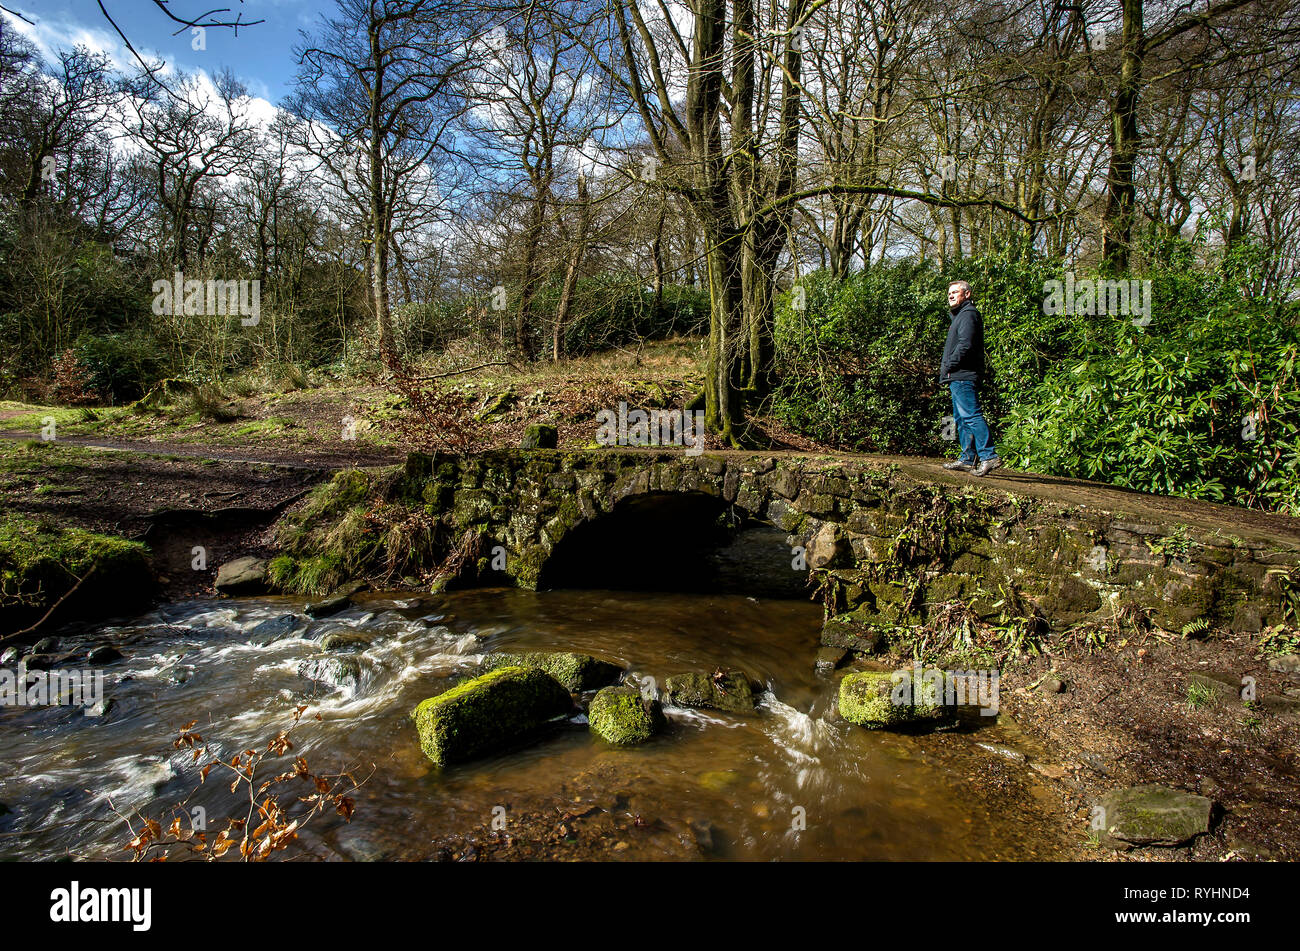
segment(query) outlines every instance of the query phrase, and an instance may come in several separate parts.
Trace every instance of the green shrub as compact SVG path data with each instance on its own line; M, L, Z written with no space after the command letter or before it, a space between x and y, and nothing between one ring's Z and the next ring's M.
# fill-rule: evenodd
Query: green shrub
M858 451L906 453L935 453L941 450L941 420L950 410L948 391L937 383L938 365L948 321L943 278L927 263L881 264L837 283L826 271L811 274L777 300L775 328L778 384L772 406L773 413L792 428L837 447Z
M858 451L931 454L944 451L939 422L951 411L947 389L936 381L947 326L946 285L952 279L968 280L983 318L989 375L981 387L982 404L1000 453L1017 469L1092 479L1152 492L1300 513L1300 305L1248 292L1261 284L1258 250L1246 245L1207 260L1190 242L1167 241L1146 271L1124 277L1149 282L1149 321L1140 313L1094 315L1047 311L1047 281L1065 279L1064 265L1014 244L986 256L966 260L946 275L926 262L881 262L838 283L823 271L808 276L776 302L777 387L771 409L792 428L833 446ZM1096 273L1075 272L1075 282L1096 279Z
M170 361L154 336L142 328L135 328L124 332L99 335L82 335L73 349L81 363L90 370L92 386L113 406L138 400L155 383L170 374Z
M1136 327L1128 320L1112 319L1107 331L1051 373L1009 414L1001 451L1013 466L1050 474L1089 478L1150 492L1300 512L1300 380L1297 376L1300 335L1292 312L1269 300L1244 298L1222 275L1166 270L1150 274L1155 301L1150 326Z
M606 274L578 281L571 306L570 317L563 331L563 352L569 356L581 356L642 339L664 339L677 335L693 336L706 333L710 308L707 294L686 286L664 285L660 304L656 307L653 291L634 275ZM558 308L559 286L552 284L543 289L536 300L534 313L542 316L542 323L552 325Z

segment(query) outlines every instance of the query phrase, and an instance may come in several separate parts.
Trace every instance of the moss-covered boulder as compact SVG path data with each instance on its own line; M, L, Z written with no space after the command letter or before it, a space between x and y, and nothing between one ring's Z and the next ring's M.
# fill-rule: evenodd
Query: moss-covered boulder
M633 745L646 741L666 726L666 720L658 699L644 700L638 688L631 686L604 687L593 698L587 714L591 731L609 743L617 745Z
M669 702L680 707L704 708L743 714L753 712L755 702L752 688L748 679L742 672L728 671L719 676L706 673L688 673L668 677L665 682L664 695Z
M569 692L548 674L537 668L509 666L494 670L420 703L411 713L420 737L421 748L431 761L440 766L465 761L512 744L538 732L552 719L570 713L572 702Z
M1094 815L1100 819L1105 831L1104 841L1116 849L1126 849L1133 845L1158 846L1176 846L1209 831L1213 802L1205 797L1158 785L1143 785L1109 791L1098 802Z
M0 509L0 588L7 596L0 598L0 635L22 629L42 619L50 627L75 618L98 618L107 614L130 613L148 604L154 590L154 578L148 562L148 550L143 544L66 525L59 518L33 517ZM55 613L44 618L53 607Z
M870 729L905 729L932 728L948 724L953 721L953 712L942 704L938 697L912 696L910 690L903 690L894 673L887 671L860 671L847 674L841 681L838 696L839 715L845 720Z
M546 424L530 424L526 429L521 441L521 448L526 450L535 449L556 449L558 444L558 434L557 429L554 425Z
M518 666L542 670L570 691L577 692L594 689L615 683L623 672L623 668L615 664L600 660L590 655L571 652L525 652L511 653L500 652L487 655L483 665L490 670L511 666Z

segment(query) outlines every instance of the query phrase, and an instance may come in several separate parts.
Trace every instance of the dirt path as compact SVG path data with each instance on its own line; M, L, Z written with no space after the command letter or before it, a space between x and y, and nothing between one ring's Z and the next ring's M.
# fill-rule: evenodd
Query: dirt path
M404 457L400 452L357 447L342 451L316 452L255 449L206 444L135 440L121 440L74 436L62 436L56 443L94 449L237 463L273 465L288 468L323 470L389 465L401 462ZM35 434L0 430L0 439L25 441L37 438Z
M791 451L709 450L709 455L820 459L832 465L838 461L898 466L903 473L917 479L951 485L978 484L1039 499L1095 509L1167 527L1180 524L1230 535L1251 537L1289 547L1300 543L1300 518L1205 501L1155 495L1086 480L1001 469L982 480L966 474L948 472L941 467L945 460L921 457ZM94 449L321 471L399 464L406 457L402 451L361 443L337 450L319 452L296 449L271 449L166 441L125 440L72 436L59 438L58 443ZM35 434L0 430L0 440L31 440ZM662 449L621 447L612 451L660 454Z

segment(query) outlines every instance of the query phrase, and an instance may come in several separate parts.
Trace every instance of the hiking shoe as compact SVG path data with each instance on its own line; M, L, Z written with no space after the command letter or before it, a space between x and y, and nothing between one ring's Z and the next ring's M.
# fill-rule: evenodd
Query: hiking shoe
M973 469L972 475L982 477L987 475L994 470L1001 467L1003 464L1001 459L996 456L980 462L978 466Z
M957 471L970 471L976 468L974 464L958 459L943 464L944 470Z

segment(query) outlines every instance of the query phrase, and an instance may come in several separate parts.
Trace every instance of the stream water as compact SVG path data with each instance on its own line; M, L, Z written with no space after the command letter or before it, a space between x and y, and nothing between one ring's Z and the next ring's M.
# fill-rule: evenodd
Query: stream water
M0 858L125 858L126 829L114 810L162 817L175 802L203 809L214 831L219 817L242 813L226 782L200 782L188 753L171 749L176 730L189 722L225 757L265 743L288 724L295 705L310 703L310 715L294 734L295 750L320 772L352 767L362 779L352 823L322 815L305 828L293 856L326 859L423 859L461 855L445 844L456 836L487 835L495 817L517 841L511 857L547 858L536 831L553 828L567 809L593 815L568 824L569 857L605 857L616 839L618 856L636 859L1050 859L1060 856L1061 840L1048 803L1002 802L979 787L979 773L995 756L976 747L977 740L999 740L999 726L928 738L866 731L833 717L835 679L814 671L821 608L807 603L731 596L593 591L476 590L439 596L371 595L331 618L309 620L299 599L271 598L174 603L130 622L59 635L63 652L108 640L126 656L106 666L108 710L96 718L70 707L0 707ZM622 662L639 679L722 666L741 669L764 686L756 717L668 708L669 730L641 747L614 750L589 733L580 716L534 744L440 772L423 757L408 711L474 670L483 653L502 649L575 650ZM335 684L301 676L303 662L328 656L351 657L359 676ZM324 655L319 641L338 632L364 633L371 644L352 654ZM296 613L296 630L267 644L249 643L258 624Z

